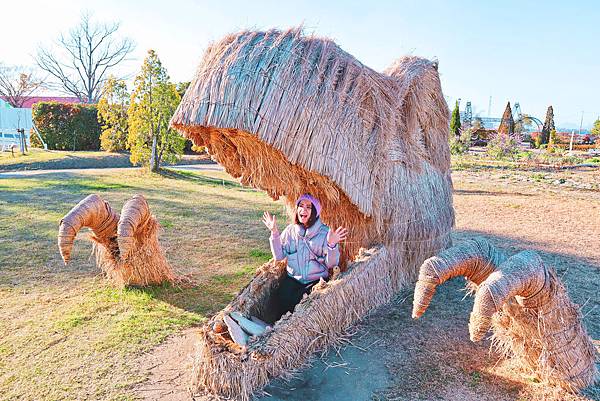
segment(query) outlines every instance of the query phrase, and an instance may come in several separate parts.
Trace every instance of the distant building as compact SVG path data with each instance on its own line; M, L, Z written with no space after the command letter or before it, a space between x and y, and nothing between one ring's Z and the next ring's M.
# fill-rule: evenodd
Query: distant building
M5 97L0 97L0 150L8 149L13 146L17 146L19 139L18 129L24 129L27 143L29 144L29 139L30 131L33 126L32 121L32 108L36 103L43 102L80 103L80 100L76 97L39 96L31 96L26 99L22 108L15 108L10 105Z
M5 108L11 108L12 106L7 102L1 98L0 99L0 109Z
M30 96L32 97L27 97L22 107L22 108L26 108L31 109L35 103L42 102L49 102L72 103L81 103L80 99L76 97L71 97L49 96ZM5 103L7 103L6 97L0 96L0 100ZM0 108L2 105L0 103Z

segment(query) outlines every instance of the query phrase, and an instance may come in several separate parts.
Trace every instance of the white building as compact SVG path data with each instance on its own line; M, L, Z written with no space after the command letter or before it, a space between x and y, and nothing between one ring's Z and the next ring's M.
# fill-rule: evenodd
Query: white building
M43 97L29 97L24 103L22 108L14 108L4 99L0 96L0 150L4 150L9 149L13 146L19 146L20 135L17 130L23 129L28 147L30 143L30 132L33 127L32 116L32 108L35 103L45 101L54 101L64 103L78 103L79 99L72 97Z

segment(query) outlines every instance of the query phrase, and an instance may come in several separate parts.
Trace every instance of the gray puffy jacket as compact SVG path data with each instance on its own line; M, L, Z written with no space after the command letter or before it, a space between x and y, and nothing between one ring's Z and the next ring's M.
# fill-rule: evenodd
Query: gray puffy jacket
M329 248L326 238L329 228L318 219L307 231L302 225L294 224L288 225L280 235L275 235L271 234L270 241L271 250L274 258L279 261L287 257L287 269L288 275L305 284L319 279L328 277L328 268L332 268L338 265L340 253L338 244L333 248Z

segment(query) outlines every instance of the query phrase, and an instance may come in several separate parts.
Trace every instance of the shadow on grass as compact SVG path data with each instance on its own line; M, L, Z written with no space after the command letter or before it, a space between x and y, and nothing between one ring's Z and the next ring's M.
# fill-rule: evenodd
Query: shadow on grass
M53 169L66 169L109 168L132 167L128 154L115 154L113 155L84 156L66 155L60 159L56 159L45 161L37 161L16 163L7 165L0 165L0 171L36 170Z
M207 185L215 187L223 187L236 188L242 190L250 190L255 191L254 189L250 189L242 186L237 182L232 180L226 179L221 179L209 177L194 173L195 172L177 170L167 169L161 169L159 174L164 177L170 179L183 180L191 182L198 184Z
M183 286L170 284L165 284L158 286L145 287L140 289L155 298L179 308L190 312L197 313L203 316L209 316L215 313L224 307L233 298L233 294L228 293L218 286L207 283L202 284L188 285Z
M494 191L476 190L463 190L453 189L453 193L461 195L473 195L496 196L535 196L532 194L525 193L505 192Z
M190 283L181 285L173 284L166 284L141 289L156 298L187 311L201 314L205 316L211 316L223 308L234 298L235 294L247 285L253 277L257 268L268 261L271 257L271 253L258 249L250 249L248 254L251 259L249 264L236 271L211 276L207 282L196 283L190 276Z

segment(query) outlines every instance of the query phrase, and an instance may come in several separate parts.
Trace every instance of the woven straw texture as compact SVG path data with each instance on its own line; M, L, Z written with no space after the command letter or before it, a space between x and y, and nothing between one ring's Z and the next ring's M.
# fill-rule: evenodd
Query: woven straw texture
M274 199L284 198L290 214L294 213L294 200L308 192L322 203L322 220L331 227L346 226L351 230L342 247L341 265L343 272L335 280L319 286L297 306L294 313L279 320L268 333L250 341L247 348L240 348L222 333L222 314L228 311L238 311L270 321L272 292L278 287L284 267L270 263L259 269L256 276L228 307L202 328L198 352L195 358L193 392L208 392L245 400L276 376L285 376L306 362L310 355L337 340L347 328L374 308L387 302L405 284L416 278L418 268L423 261L449 245L454 216L447 141L449 114L441 89L436 63L416 57L402 57L382 74L365 66L330 40L304 35L298 28L286 31L244 32L230 35L211 45L204 55L190 86L170 123L198 145L206 147L210 155L243 184L263 190ZM359 249L373 249L367 258Z
M151 213L146 200L142 195L136 195L124 205L120 215L114 212L108 202L93 193L77 204L60 222L58 237L59 249L65 263L69 262L74 240L79 230L85 227L92 229L93 254L97 265L112 283L120 287L128 286L144 286L166 282L173 282L177 280L158 241L159 223Z
M454 277L463 276L471 282L476 297L470 318L469 328L471 341L479 341L484 338L489 329L493 331L492 346L506 357L515 359L520 367L528 373L536 376L544 383L576 392L594 383L598 376L595 360L594 346L584 327L579 307L572 302L554 270L546 266L536 252L524 251L510 257L481 238L476 238L450 248L424 262L420 270L419 280L416 285L413 307L413 317L418 318L425 312L435 292L435 287Z

